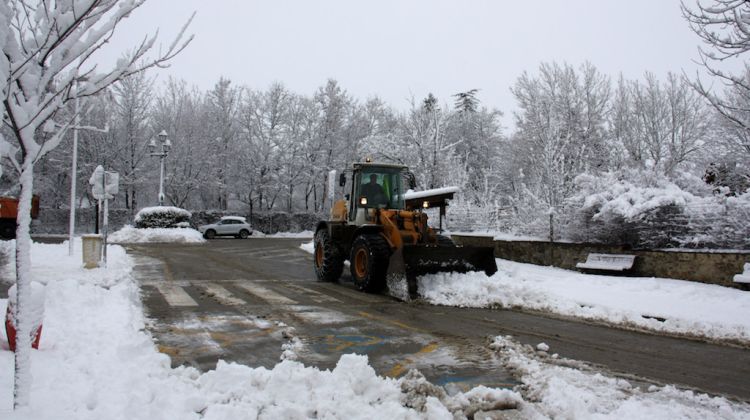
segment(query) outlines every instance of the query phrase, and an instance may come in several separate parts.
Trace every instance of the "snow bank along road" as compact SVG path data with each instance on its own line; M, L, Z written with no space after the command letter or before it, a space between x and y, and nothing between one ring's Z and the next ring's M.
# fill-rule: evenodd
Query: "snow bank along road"
M257 366L273 367L278 361L279 348L285 348L283 356L322 368L332 368L341 355L347 353L368 354L371 364L379 374L398 377L411 368L418 368L434 383L465 389L473 385L512 386L514 382L487 346L487 337L510 334L526 344L546 343L561 356L595 363L624 376L635 375L657 383L676 384L716 394L731 395L750 401L750 350L620 330L585 323L505 310L454 308L399 302L387 296L361 294L353 289L346 274L339 285L315 282L310 256L298 249L300 239L222 239L199 245L162 244L129 246L129 251L136 261L135 276L141 283L146 312L152 321L150 326L161 351L170 355L175 365L189 364L204 370L213 368L219 359Z

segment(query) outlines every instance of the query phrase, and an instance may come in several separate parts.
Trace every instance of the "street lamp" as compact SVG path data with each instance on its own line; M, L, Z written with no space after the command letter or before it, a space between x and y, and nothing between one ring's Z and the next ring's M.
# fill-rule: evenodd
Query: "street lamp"
M171 143L165 130L162 130L158 135L161 146L161 152L156 152L157 145L155 140L152 138L148 145L149 152L150 156L158 156L160 159L160 174L159 193L158 200L160 206L163 206L164 200L164 191L163 187L164 175L164 160L168 155L171 148Z

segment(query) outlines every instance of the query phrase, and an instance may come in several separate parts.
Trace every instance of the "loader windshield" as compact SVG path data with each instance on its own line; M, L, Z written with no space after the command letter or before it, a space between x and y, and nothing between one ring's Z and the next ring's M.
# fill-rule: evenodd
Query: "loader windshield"
M360 207L396 209L404 209L404 195L402 177L402 170L398 168L374 168L365 168L361 173L358 194ZM361 198L365 198L366 205L362 202Z

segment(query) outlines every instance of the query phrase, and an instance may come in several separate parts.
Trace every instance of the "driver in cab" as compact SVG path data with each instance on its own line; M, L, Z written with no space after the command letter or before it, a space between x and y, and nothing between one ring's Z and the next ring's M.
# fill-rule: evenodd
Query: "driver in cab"
M370 174L370 182L362 185L361 189L361 193L367 200L367 206L370 207L386 204L386 197L383 189L381 185L377 181L377 174Z

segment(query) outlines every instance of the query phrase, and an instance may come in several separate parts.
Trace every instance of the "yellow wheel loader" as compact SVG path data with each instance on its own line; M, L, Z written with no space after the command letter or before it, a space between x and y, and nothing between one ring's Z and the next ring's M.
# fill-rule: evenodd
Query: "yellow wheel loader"
M341 276L346 259L350 262L352 279L359 290L372 293L380 292L387 286L401 285L410 298L417 298L417 276L442 272L454 272L483 271L489 276L497 271L493 248L458 246L449 238L438 234L428 225L428 216L420 209L407 209L405 200L406 184L414 189L414 176L405 166L366 162L353 164L352 169L341 174L338 182L341 187L351 184L345 199L337 201L332 206L330 220L318 222L314 238L314 264L317 277L320 281L335 282Z

